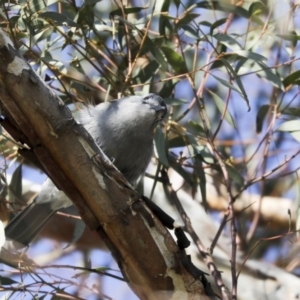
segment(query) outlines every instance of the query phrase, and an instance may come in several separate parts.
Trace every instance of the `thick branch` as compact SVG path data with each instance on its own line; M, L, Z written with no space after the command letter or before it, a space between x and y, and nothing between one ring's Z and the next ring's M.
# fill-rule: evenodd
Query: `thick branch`
M81 217L92 230L96 229L111 250L117 260L125 278L138 296L143 299L165 299L173 297L177 299L207 299L201 281L189 274L181 262L179 249L169 233L153 215L130 186L97 146L82 126L76 123L67 107L40 79L14 48L4 33L0 30L0 100L2 108L7 114L9 123L16 127L17 131L21 132L27 145L31 149L53 181L70 197L79 210Z

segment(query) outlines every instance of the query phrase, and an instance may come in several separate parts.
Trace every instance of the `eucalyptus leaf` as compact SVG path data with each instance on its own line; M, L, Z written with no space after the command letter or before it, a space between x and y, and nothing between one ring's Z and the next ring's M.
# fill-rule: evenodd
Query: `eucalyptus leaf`
M198 177L200 182L199 183L202 201L204 207L206 212L208 211L207 195L206 182L206 174L205 174L202 161L199 159L199 155L198 154L195 158L194 171L195 173Z
M289 116L299 117L300 119L300 108L298 107L288 107L281 111L282 114L291 115Z
M144 7L123 7L122 9L120 8L114 10L110 12L110 18L113 18L115 16L122 16L130 14L137 13L145 9Z
M46 11L48 12L44 12L40 14L39 13L39 17L44 19L46 20L50 20L55 23L55 24L59 26L62 25L66 24L69 26L71 26L76 27L77 25L77 23L76 23L63 14L61 14L56 12Z
M277 131L288 131L286 132L300 131L300 120L290 120L292 121L287 121L281 124L277 129Z
M218 96L218 95L213 92L209 90L207 90L212 97L216 105L216 106L221 114L223 114L225 112L224 118L233 128L237 128L235 122L234 118L233 118L228 109L227 110L224 101Z
M249 14L251 17L265 12L267 11L267 7L261 2L257 1L258 2L253 2L249 7Z
M226 163L225 166L228 173L230 179L234 182L241 188L244 184L244 178L242 177L240 172L235 169L232 165Z
M270 105L262 105L259 109L259 110L256 117L256 132L259 133L262 131L263 123L266 116L270 108Z
M299 142L300 142L300 120L292 120L282 123L277 129L277 131L288 132Z
M84 232L86 227L85 223L81 220L75 220L75 228L73 233L72 240L63 248L66 249L71 246L75 244L82 236Z
M172 49L168 47L164 47L164 46L160 48L162 50L165 55L166 59L172 67L176 73L187 73L188 71L186 67L186 64L182 56L180 55Z
M7 285L20 284L20 282L18 282L10 278L2 276L0 276L0 285L4 285L5 286Z
M242 48L242 47L235 38L234 38L227 34L217 33L212 36L217 39L219 42L223 44L227 47L235 51L241 50Z
M214 29L215 29L222 25L226 22L227 22L228 18L222 18L218 20L212 24L210 30L210 34L213 35L213 33Z
M18 166L13 173L12 176L9 186L9 191L10 191L9 195L11 200L14 201L15 201L15 199L21 200L22 196L22 164L19 164Z
M245 90L242 82L240 78L235 71L227 61L223 58L221 58L221 59L224 64L229 70L231 74L234 78L239 88L240 92L240 93L245 101L247 105L248 109L248 112L250 109L249 100Z
M174 98L164 98L164 102L168 105L176 106L181 105L188 103L189 102L184 99Z
M300 85L300 70L298 70L290 74L284 78L283 83L285 87L286 88L291 85Z
M169 163L166 150L167 149L166 144L166 139L164 134L161 128L159 126L156 130L155 134L154 139L159 161L166 167L169 167Z
M241 95L243 94L235 87L235 86L231 84L227 81L215 75L211 74L211 76L212 76L223 85L228 88L233 90L237 92Z
M170 165L185 181L191 186L195 185L194 184L193 178L192 174L186 171L180 164L180 163L175 160L174 157L169 156Z

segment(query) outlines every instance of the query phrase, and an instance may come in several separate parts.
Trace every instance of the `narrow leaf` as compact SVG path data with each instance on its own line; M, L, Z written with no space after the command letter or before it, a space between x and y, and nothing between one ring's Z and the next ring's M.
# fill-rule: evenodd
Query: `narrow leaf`
M55 12L48 11L40 14L39 17L46 20L50 20L54 22L56 25L60 26L65 24L65 23L69 25L70 26L76 27L78 25L74 21L70 19L65 15Z
M209 90L206 90L209 92L213 99L216 105L216 106L221 114L223 114L225 109L226 109L224 117L225 117L225 119L232 127L237 128L235 122L234 118L231 115L228 109L227 110L224 101L216 94Z
M225 59L221 58L222 61L226 67L227 67L234 78L240 90L240 92L244 99L247 105L248 109L248 112L250 109L249 100L243 85L241 80L240 78L235 71L231 66Z
M12 199L14 199L16 198L20 200L22 195L22 164L20 164L15 170L12 176L11 181L9 185L10 197L12 197Z
M213 77L223 85L230 89L231 89L237 92L242 95L240 91L234 86L227 81L215 75L211 74Z
M199 182L201 196L202 198L202 202L205 210L207 213L208 207L207 199L206 180L206 176L203 168L203 164L201 160L200 155L199 154L195 156L195 158L194 171L198 178L199 178L200 184Z
M242 49L241 45L237 42L237 40L229 35L220 33L217 33L212 36L218 40L218 41L234 51L236 50L237 51Z
M169 163L166 152L167 147L166 146L166 141L165 136L161 128L159 126L156 130L154 139L155 141L155 146L156 148L159 161L166 167L169 167Z
M234 167L229 164L226 163L225 165L230 179L234 182L240 187L242 187L244 184L244 180L239 171L237 171Z
M181 163L176 162L174 158L174 157L169 156L170 165L186 182L191 186L195 185L194 184L193 180L192 175L185 170L180 164Z
M284 114L296 117L300 117L300 108L298 107L289 107L280 112L283 114Z
M16 284L20 284L20 283L10 278L6 277L0 276L0 285L9 285Z
M282 90L284 89L284 87L281 80L279 76L275 73L266 65L265 64L258 61L257 62L257 63L262 70L261 70L256 73L259 77L261 76L265 78L276 87L277 87Z
M257 53L255 53L251 51L241 50L237 50L239 51L235 51L233 52L240 56L256 61L258 61L262 62L267 61L267 58Z
M249 10L249 14L251 17L262 13L266 11L266 6L261 2L252 2L250 6L248 12Z
M300 120L293 120L285 122L284 123L280 125L277 129L277 131L289 132L299 143L300 141Z
M168 47L164 47L164 46L160 48L163 52L164 53L167 60L172 67L176 73L187 73L187 70L185 62L182 56L180 55L172 49Z
M134 13L136 13L141 12L139 11L146 9L143 7L125 7L121 8L123 9L119 8L110 12L110 18L113 18L115 16L123 16L123 10L125 15L126 15Z
M190 120L188 122L191 127L197 132L197 134L204 136L206 136L206 134L204 129L201 124L194 122L196 121Z
M288 131L286 132L300 131L300 120L290 120L292 121L287 121L281 124L277 129L277 131Z
M263 123L264 120L269 110L270 106L268 105L262 105L259 110L256 119L256 132L259 133L262 131Z
M222 18L218 20L211 25L210 31L210 35L214 35L213 34L214 29L215 29L224 24L228 19L229 18Z
M296 85L300 85L300 70L298 70L290 74L286 77L284 78L283 83L285 87L286 88L291 85L295 84Z
M176 106L181 105L188 103L189 102L184 99L174 98L164 98L164 102L168 105Z

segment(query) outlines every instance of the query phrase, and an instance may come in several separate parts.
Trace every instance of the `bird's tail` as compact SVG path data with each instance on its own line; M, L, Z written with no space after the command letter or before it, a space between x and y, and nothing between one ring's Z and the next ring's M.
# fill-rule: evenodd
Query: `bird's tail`
M17 242L25 246L29 245L29 244L37 235L43 228L54 213L56 213L56 210L54 210L50 202L41 203L34 201L11 220L5 229L6 238Z

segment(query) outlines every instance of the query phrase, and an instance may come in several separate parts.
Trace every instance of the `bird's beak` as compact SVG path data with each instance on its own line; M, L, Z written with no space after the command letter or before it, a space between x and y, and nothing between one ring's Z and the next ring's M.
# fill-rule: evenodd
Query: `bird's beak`
M163 120L167 113L167 108L165 103L163 102L162 101L163 105L159 105L151 108L156 112L156 117L157 121L159 121Z

